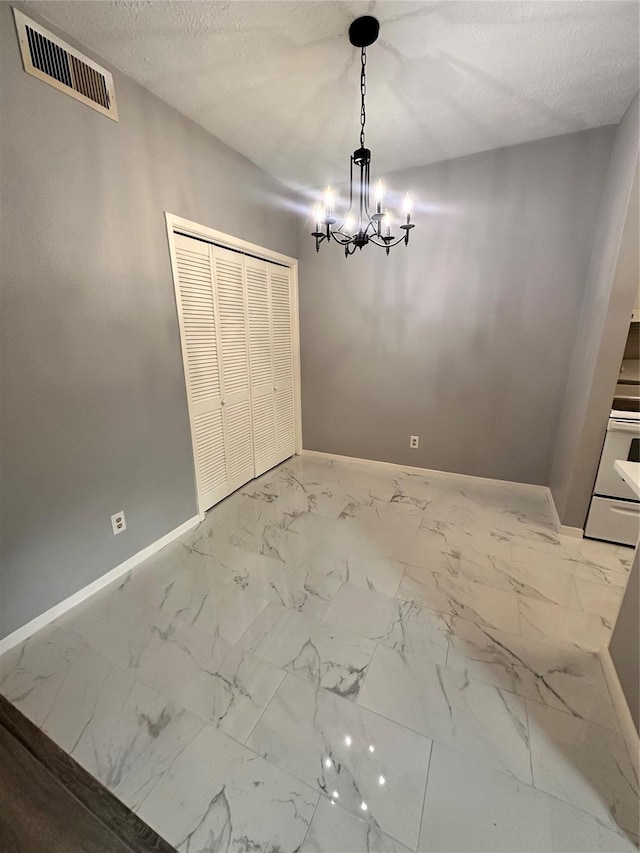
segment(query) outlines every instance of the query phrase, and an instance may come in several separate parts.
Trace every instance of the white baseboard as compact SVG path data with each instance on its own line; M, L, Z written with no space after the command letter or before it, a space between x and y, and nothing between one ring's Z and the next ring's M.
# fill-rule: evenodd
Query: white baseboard
M56 605L33 619L7 636L0 640L0 655L22 642L33 634L106 587L193 528L200 522L199 516L195 516L129 558L91 583Z
M568 537L582 539L584 535L583 529L562 524L557 510L551 489L549 487L545 487L556 530L560 535Z
M561 525L560 528L559 533L564 536L581 539L584 537L584 532L582 528L573 527L564 525Z
M359 463L364 465L413 472L428 476L433 475L455 479L467 479L471 478L486 483L519 488L523 491L534 491L540 494L548 493L548 487L540 485L488 478L478 476L405 465L383 461L352 457L318 451L303 449L302 455L307 456L324 458L351 463Z
M551 489L547 485L546 489L547 499L549 504L553 519L556 532L560 532L562 525L557 510Z
M601 665L618 720L623 738L635 770L636 776L640 775L640 737L632 717L608 647L605 647L598 652Z

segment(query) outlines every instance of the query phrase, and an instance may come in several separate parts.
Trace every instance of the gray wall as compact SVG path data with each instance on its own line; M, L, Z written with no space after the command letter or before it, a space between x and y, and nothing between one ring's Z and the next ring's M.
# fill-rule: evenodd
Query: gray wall
M565 396L550 480L550 484L560 519L564 525L583 528L587 513L605 432L639 281L638 256L638 144L639 134L638 97L637 95L617 130L595 236L583 307Z
M640 735L640 632L639 628L640 600L640 571L639 567L640 549L637 548L635 554L629 581L609 646L609 650L637 730Z
M303 430L304 448L508 480L546 485L583 296L595 226L615 129L606 127L392 174L384 182L402 194L408 189L421 205L409 247L398 246L388 256L371 246L347 260L338 245L324 245L316 257L309 219L301 223L299 243ZM408 449L409 435L420 435L420 449Z
M166 210L290 255L296 255L296 222L287 209L284 189L247 161L118 72L113 72L121 122L117 124L23 72L10 6L4 2L0 6L1 247L3 300L2 315L2 560L0 582L0 637L5 635L89 583L197 513L189 428L164 214ZM125 511L129 530L113 538L109 516L121 509Z

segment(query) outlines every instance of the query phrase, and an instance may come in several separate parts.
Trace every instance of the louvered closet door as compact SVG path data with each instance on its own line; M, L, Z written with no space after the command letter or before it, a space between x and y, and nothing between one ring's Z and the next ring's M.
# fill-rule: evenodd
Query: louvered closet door
M275 402L270 301L269 266L266 262L246 256L245 265L249 330L250 375L251 379L251 399L255 476L259 476L277 463L276 443Z
M231 492L254 477L254 471L247 323L244 277L244 260L241 254L212 246L214 265L214 285L220 342L223 417L228 484Z
M291 274L289 269L270 264L271 314L274 373L274 385L276 428L276 462L282 461L295 453L295 420L294 409L292 319Z
M211 248L208 244L176 234L175 241L179 295L178 306L182 318L183 354L190 410L199 505L203 512L229 493L224 434L219 358L219 344L214 301Z

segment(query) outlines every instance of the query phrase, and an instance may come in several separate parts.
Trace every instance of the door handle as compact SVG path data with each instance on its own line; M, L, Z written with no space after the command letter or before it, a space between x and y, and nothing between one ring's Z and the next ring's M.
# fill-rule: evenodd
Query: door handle
M274 391L277 391L278 390L278 386L276 385L274 385Z
M631 516L636 518L640 518L640 509L624 509L617 507L611 506L610 508L612 512L619 514Z
M221 400L221 406L225 406L225 400Z

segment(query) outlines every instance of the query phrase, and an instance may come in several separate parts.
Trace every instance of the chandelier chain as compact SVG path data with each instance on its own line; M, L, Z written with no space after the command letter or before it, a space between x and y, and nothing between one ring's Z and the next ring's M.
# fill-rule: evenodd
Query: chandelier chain
M365 143L365 134L366 112L365 106L366 86L366 48L363 47L361 51L361 79L360 83L361 95L361 120L360 143L361 147L364 147Z

